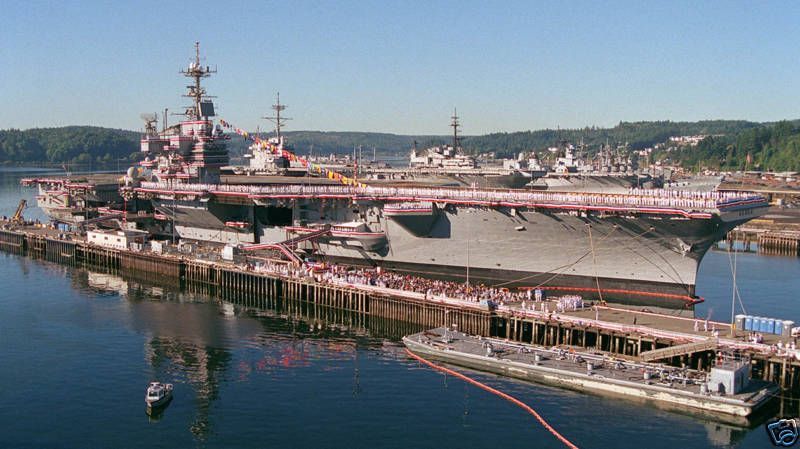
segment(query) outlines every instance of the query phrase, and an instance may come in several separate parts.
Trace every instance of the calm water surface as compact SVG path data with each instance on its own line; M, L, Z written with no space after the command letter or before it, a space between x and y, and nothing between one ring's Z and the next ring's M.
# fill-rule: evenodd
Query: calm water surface
M396 337L360 327L315 327L309 319L284 313L251 310L205 297L138 284L113 275L95 273L0 253L0 423L0 447L18 448L235 447L362 448L382 447L553 448L564 447L530 417L513 405L455 379L433 372L406 358ZM719 423L699 417L671 412L629 401L582 394L480 374L474 376L527 402L581 448L620 448L769 447L763 427L758 422L751 428ZM796 259L739 254L736 259L740 291L748 312L800 321L795 293L800 289L800 262ZM723 320L730 316L731 272L728 253L712 252L701 265L698 293L706 298L697 315ZM0 215L11 215L20 196L34 202L35 191L18 187L18 179L33 173L0 170ZM175 398L159 417L146 416L143 399L144 387L152 378L175 383ZM798 414L794 403L787 403L782 413ZM27 209L26 216L37 217L36 209Z

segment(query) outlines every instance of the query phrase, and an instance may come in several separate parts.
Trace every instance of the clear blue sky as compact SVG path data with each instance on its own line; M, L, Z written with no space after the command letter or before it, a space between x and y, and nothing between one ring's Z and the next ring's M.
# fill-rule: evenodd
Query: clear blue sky
M287 130L374 131L413 134L447 134L452 107L457 107L466 134L562 127L612 126L621 121L656 120L744 119L766 121L800 117L800 2L668 1L635 2L391 1L168 2L52 1L14 2L4 0L0 17L0 129L86 124L140 130L139 113L183 106L184 80L176 73L193 55L193 43L199 39L206 62L220 71L205 84L223 118L247 129L269 125L261 119L279 90L293 120Z

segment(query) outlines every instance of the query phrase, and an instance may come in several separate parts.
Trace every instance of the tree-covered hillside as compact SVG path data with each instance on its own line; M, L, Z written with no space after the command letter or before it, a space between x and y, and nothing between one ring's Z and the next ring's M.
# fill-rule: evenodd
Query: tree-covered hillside
M673 136L708 135L699 145L668 149L671 145L658 145L652 160L664 160L691 169L710 168L735 169L800 170L800 121L769 123L717 120L694 122L623 122L612 128L589 127L581 129L547 130L489 134L482 136L464 136L461 143L467 151L473 153L495 152L500 157L510 157L521 151L541 150L554 145L561 139L577 143L582 141L589 146L590 153L597 150L603 143L626 143L635 150L651 147L666 142ZM25 130L0 130L0 163L13 164L36 163L89 163L112 164L118 161L132 161L141 157L138 147L139 132L86 126L71 126L60 128L41 128ZM435 144L450 142L450 136L416 136L361 132L293 131L285 134L298 153L305 155L312 151L315 155L338 154L350 154L354 147L361 146L365 157L371 157L372 147L382 156L405 156L416 141L420 149ZM232 157L240 156L246 149L248 142L233 134L228 146Z
M746 169L772 171L800 171L800 127L797 122L782 122L745 130L737 134L729 134L709 137L700 142L696 147L684 147L671 153L662 152L658 155L686 168L695 170L706 168L729 170L741 170Z
M382 133L360 132L304 131L289 131L283 133L297 153L304 155L311 153L315 155L342 154L352 154L354 148L361 147L364 157L372 157L373 147L380 156L391 156L398 155L407 156L415 141L420 148L451 141L451 137L423 135L416 136ZM232 157L238 157L247 150L247 142L233 133L229 146L229 150ZM262 134L262 137L267 137L272 134Z
M139 156L138 147L139 133L130 131L86 126L70 126L59 128L38 128L26 130L0 130L0 161L7 163L79 163L83 164L96 163L112 163L120 159L132 160Z
M613 144L626 143L634 150L643 149L668 140L670 136L734 134L762 126L758 123L743 121L714 120L716 121L684 122L658 121L652 122L623 122L612 128L585 127L581 129L543 130L508 133L497 133L465 138L463 142L465 148L472 152L482 152L493 151L504 156L510 156L521 151L539 150L552 146L561 139L576 143L583 141L592 150L607 142Z

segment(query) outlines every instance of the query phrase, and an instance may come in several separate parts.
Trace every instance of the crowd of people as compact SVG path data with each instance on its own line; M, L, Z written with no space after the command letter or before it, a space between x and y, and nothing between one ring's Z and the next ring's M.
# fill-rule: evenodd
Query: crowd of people
M380 268L356 267L326 263L322 264L308 263L298 266L285 262L266 259L248 262L243 268L258 273L270 273L286 277L309 278L321 283L329 283L371 286L422 294L428 299L452 299L479 303L484 302L492 306L513 305L522 309L546 312L556 312L573 311L586 307L580 295L564 295L557 298L555 304L548 302L542 289L512 289L488 286L480 283L471 284L461 281L452 281L428 278L394 272Z
M265 186L194 184L181 184L179 189L200 192L216 192L225 193L291 196L341 195L342 197L357 196L414 200L448 200L471 201L478 205L511 204L525 205L541 203L603 205L636 207L640 206L702 209L715 208L721 203L751 198L746 194L719 192L700 192L665 189L631 189L626 193L550 192L510 190L474 189L437 187L386 187L368 186L364 187L321 185L275 185ZM159 189L170 190L177 187L168 183L143 182L142 187L148 189Z
M753 343L763 343L764 339L764 338L763 334L756 332L757 333L750 332L752 333L748 333L747 340Z
M282 261L261 260L254 262L248 262L245 269L259 273L269 273L289 277L313 279L319 283L360 285L378 287L421 294L427 299L453 299L478 303L484 302L492 306L510 306L524 310L540 311L546 313L561 313L591 307L578 295L564 295L547 300L542 289L525 289L513 290L477 284L426 278L394 272L380 268L369 268L330 264L320 264L308 263L298 266ZM772 345L776 354L800 358L800 353L794 341ZM720 334L714 323L707 320L694 320L694 332L705 331L718 338ZM746 338L749 342L761 344L765 341L762 333L749 333Z
M513 302L531 300L533 294L528 290L513 291L506 288L491 287L481 284L468 284L464 282L459 282L434 279L402 274L377 268L359 268L334 265L329 265L313 275L319 282L342 282L350 284L366 285L424 294L426 298L449 298L475 302L488 301L500 305Z
M248 271L253 271L257 273L266 273L277 274L286 277L305 277L309 276L309 271L308 267L304 266L299 267L289 263L281 261L264 260L253 263L248 263L245 267Z
M583 298L578 295L563 295L558 299L557 308L557 312L573 311L584 308Z

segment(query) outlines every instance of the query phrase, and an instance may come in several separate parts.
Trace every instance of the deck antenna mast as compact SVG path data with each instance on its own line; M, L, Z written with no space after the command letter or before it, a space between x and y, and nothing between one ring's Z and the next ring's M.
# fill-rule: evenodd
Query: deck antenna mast
M217 69L212 69L208 66L204 67L200 65L200 57L199 42L195 42L195 60L189 64L188 68L179 72L183 75L194 80L193 84L187 86L188 92L182 96L193 99L193 105L185 107L184 115L190 120L201 120L203 117L214 116L213 106L206 107L200 108L207 103L204 100L215 97L206 95L206 90L201 85L201 79L208 77L212 74L216 73Z
M281 128L286 124L282 122L290 120L292 118L285 117L281 117L281 112L285 110L287 106L280 103L280 96L279 91L276 96L276 104L272 105L272 109L276 112L274 116L266 116L261 118L271 121L271 122L275 123L275 130L277 139L280 141L281 137Z
M145 135L149 136L153 136L157 135L157 121L158 121L156 113L141 113L140 117L144 122L144 131Z
M454 108L453 116L451 116L451 123L450 125L453 129L453 150L457 152L459 147L458 129L461 125L460 126L459 118L457 114L457 110L458 109Z

